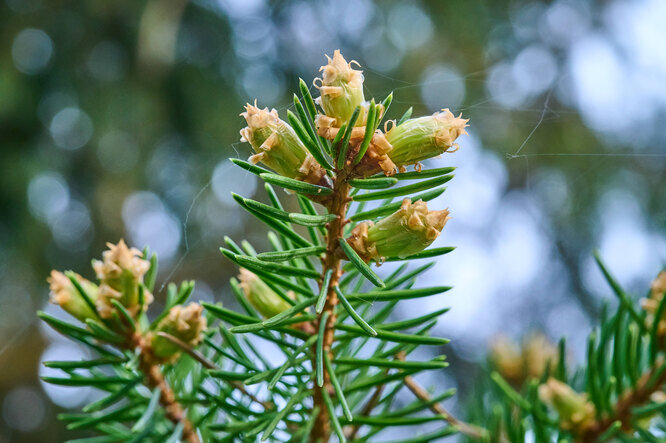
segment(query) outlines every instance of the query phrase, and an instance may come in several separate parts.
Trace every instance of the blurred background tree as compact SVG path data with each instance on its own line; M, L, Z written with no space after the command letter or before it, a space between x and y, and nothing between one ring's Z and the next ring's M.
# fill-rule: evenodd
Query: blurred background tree
M590 254L597 246L620 282L628 289L646 287L666 259L666 130L666 56L662 46L666 38L666 4L658 0L571 1L378 1L154 0L137 2L1 0L0 13L0 441L61 441L71 436L55 418L56 413L79 406L97 395L93 392L40 384L38 376L48 373L39 361L82 357L83 349L65 342L36 322L35 310L48 307L46 277L49 268L88 270L87 257L98 256L105 242L125 238L137 247L149 246L161 256L161 280L197 279L196 300L231 302L226 281L236 272L217 251L224 235L244 235L261 245L266 243L256 222L234 208L230 190L250 197L257 186L255 177L229 165L228 156L248 157L248 148L238 143L242 105L256 96L259 105L287 109L298 77L312 78L327 53L339 48L362 65L370 95L382 96L394 89L393 117L403 114L405 103L421 103L417 115L448 107L471 119L470 136L462 138L460 153L438 162L458 166L457 176L438 204L450 207L453 217L438 245L455 244L459 249L428 272L426 284L453 283L456 288L427 308L452 307L453 311L436 328L453 341L446 351L452 361L450 369L422 382L458 386L463 399L485 358L488 341L499 332L518 338L525 330L538 329L551 337L567 336L575 358L584 352L583 339L608 292ZM406 317L422 309L413 303ZM157 304L164 300L164 291L156 291Z

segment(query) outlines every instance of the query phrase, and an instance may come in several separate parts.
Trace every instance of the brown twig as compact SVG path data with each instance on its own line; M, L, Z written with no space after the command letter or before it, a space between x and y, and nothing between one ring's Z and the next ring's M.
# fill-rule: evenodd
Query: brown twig
M165 411L166 417L175 424L183 424L182 439L190 443L200 443L199 437L191 422L187 419L185 411L177 400L173 391L166 381L162 373L159 365L143 335L137 334L133 340L133 346L140 348L139 368L144 375L146 383L150 388L160 388L160 402Z
M342 273L340 256L335 252L339 247L338 242L340 238L344 238L344 222L348 205L348 196L350 187L347 182L348 174L344 169L336 171L336 175L333 181L333 193L325 204L329 213L338 216L327 225L327 248L322 263L322 278L331 269L332 274L328 288L326 302L322 315L328 311L328 320L324 330L323 343L324 352L330 353L334 337L334 325L336 320L335 309L338 303L337 295L334 289L337 285ZM314 386L313 399L314 405L320 408L310 437L312 442L322 441L327 442L330 437L331 431L329 411L324 402L323 391L333 392L329 374L324 372L324 383L322 387ZM320 316L314 323L314 329L319 330Z
M488 431L480 427L469 424L458 419L449 412L439 403L435 402L430 405L429 408L432 412L443 417L443 419L459 430L463 434L470 438L477 440L481 440L488 437ZM430 402L431 398L428 392L410 376L408 374L404 379L404 383L408 388L416 397L425 402ZM396 359L404 361L404 354L396 355Z
M205 356L196 350L186 343L174 336L165 332L159 331L157 335L164 338L168 340L177 346L183 351L199 362L205 367L209 369L220 369L216 364L205 357Z
M434 403L429 407L433 413L440 415L449 423L456 428L463 434L473 439L480 440L484 438L488 435L486 430L462 421L456 418L450 413L439 403ZM404 383L415 396L425 402L429 402L431 398L427 391L423 388L410 376L406 376L404 379Z

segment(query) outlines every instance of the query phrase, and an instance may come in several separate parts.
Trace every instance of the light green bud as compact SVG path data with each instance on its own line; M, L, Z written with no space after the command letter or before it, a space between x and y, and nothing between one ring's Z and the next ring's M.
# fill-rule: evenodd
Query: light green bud
M87 319L95 319L96 316L91 307L85 301L72 282L64 273L52 269L50 276L46 279L50 286L50 301L60 306L64 310L83 323ZM77 274L73 274L89 298L94 302L98 296L98 286Z
M254 164L261 162L281 175L315 184L319 184L325 172L308 151L291 126L279 118L277 110L260 109L256 105L246 104L246 111L241 114L249 125L240 131L241 141L250 143L256 154L250 157L250 162Z
M408 198L403 201L401 208L398 211L374 224L370 222L363 222L355 227L347 241L361 257L368 261L373 259L380 260L384 257L405 257L420 252L430 245L437 237L449 218L449 210L429 211L426 203L420 200L412 204Z
M162 360L170 360L175 358L179 355L181 348L168 339L157 334L159 332L163 332L172 336L189 346L194 347L200 343L203 339L202 334L205 330L207 325L206 319L203 315L203 306L193 302L186 306L180 305L172 307L166 317L160 321L154 333L150 334L151 345L151 349L154 356Z
M387 141L393 147L387 154L396 166L401 167L413 164L439 155L445 152L453 152L459 148L454 141L462 134L467 134L465 130L467 119L456 117L447 109L443 110L432 115L408 120L401 124L390 129L385 135Z
M565 429L578 432L594 421L595 415L595 406L588 400L586 395L576 392L568 385L554 378L549 378L547 382L539 387L539 396L543 402L549 405L558 412L560 419L560 425Z
M123 305L133 316L139 312L139 287L143 282L143 277L150 267L150 262L142 258L142 252L135 248L129 248L122 238L117 244L107 243L108 250L103 253L103 260L93 260L93 267L101 283L96 305L101 317L106 318L112 318L114 307L110 303L111 298L115 299ZM144 308L152 302L153 298L149 291L144 291Z
M266 318L270 318L292 307L255 274L241 267L239 276L240 286L244 293L246 298L250 303L260 314Z
M364 102L363 84L363 78L362 71L352 69L352 64L358 62L352 61L348 63L342 55L339 50L335 50L333 58L327 57L328 61L327 65L321 66L320 71L323 71L322 78L315 80L315 86L319 88L321 95L317 100L327 116L336 120L336 126L338 127L349 120L356 107L360 105ZM363 119L359 119L358 126L362 126ZM319 80L320 84L316 83Z

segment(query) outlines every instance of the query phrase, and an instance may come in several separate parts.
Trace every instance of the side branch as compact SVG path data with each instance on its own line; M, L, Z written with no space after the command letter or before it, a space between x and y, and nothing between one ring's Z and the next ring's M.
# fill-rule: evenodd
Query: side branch
M470 438L477 440L481 440L488 437L488 432L484 429L464 422L456 418L439 403L434 403L429 407L433 413L440 415L450 424L459 430L463 434ZM425 402L429 402L431 398L428 392L409 375L404 377L404 382L407 387L416 397ZM398 354L397 359L400 360L404 360L404 356Z
M150 348L146 343L143 336L138 335L135 339L135 343L140 350L139 367L145 377L146 383L150 388L160 388L160 402L165 411L165 415L172 423L177 424L182 423L183 426L182 439L190 443L200 443L199 438L192 424L186 417L185 410L176 399L174 392L167 383L158 364L156 363Z

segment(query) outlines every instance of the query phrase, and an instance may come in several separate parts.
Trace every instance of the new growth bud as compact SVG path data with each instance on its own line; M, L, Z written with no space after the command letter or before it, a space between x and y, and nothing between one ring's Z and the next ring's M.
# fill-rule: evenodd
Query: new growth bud
M666 292L666 271L661 271L655 280L651 283L651 296L657 298L655 297L663 296Z
M107 243L108 250L103 253L103 260L93 260L93 267L101 283L96 304L99 314L104 318L111 318L114 310L110 300L115 299L119 302L133 315L139 314L139 287L143 282L143 277L150 267L150 262L142 258L142 254L137 248L129 248L121 238L117 245ZM152 300L152 294L144 290L144 309Z
M410 199L405 199L398 211L374 224L370 222L363 222L355 227L347 241L362 258L367 261L374 259L378 260L384 257L405 257L420 252L430 245L437 237L449 218L449 210L429 211L426 203L420 200L412 204Z
M250 303L260 314L266 318L272 317L292 307L255 274L241 267L239 277L240 282L240 286L244 293L246 298Z
M666 270L660 272L656 279L652 282L650 294L648 298L643 298L641 301L641 305L648 314L648 321L651 323L655 321L659 321L658 329L658 333L661 337L666 334L666 310L662 313L661 318L655 319L660 304L663 298L666 294Z
M50 286L50 301L60 306L67 312L74 317L83 322L87 319L97 318L91 307L86 302L68 277L61 272L52 270L50 276L46 279ZM73 274L89 298L94 302L98 297L98 286L77 274Z
M586 394L578 393L566 384L553 378L549 378L547 382L539 387L539 396L542 401L550 406L559 413L561 428L577 433L586 428L589 424L593 422L595 417L595 407L587 398Z
M174 359L179 355L181 348L166 337L161 336L157 333L162 332L170 335L191 347L198 345L203 339L202 334L205 330L207 325L206 319L203 315L203 306L193 302L186 306L180 305L172 307L166 317L159 322L155 332L150 336L151 344L151 348L154 356L162 360L170 360Z
M559 356L557 349L543 334L535 333L524 339L521 346L503 336L498 337L491 345L490 360L497 371L510 383L516 388L520 388L527 379L534 378L538 379L545 373L547 369L552 368L557 364Z
M261 162L283 176L315 184L319 184L325 174L324 170L316 161L308 151L289 124L279 118L277 110L273 109L269 111L268 108L261 109L257 107L256 105L246 104L246 111L241 114L249 125L240 131L241 141L250 143L256 154L250 157L250 162L254 164Z
M455 141L460 135L468 133L464 129L468 120L454 116L448 109L444 109L440 112L436 112L432 115L408 120L401 124L390 129L385 135L387 141L392 147L388 155L396 166L401 167L417 163L426 159L435 157L445 152L453 152L459 148Z
M352 69L352 64L356 61L347 62L341 54L339 50L335 50L333 58L327 57L328 61L327 65L321 66L322 78L315 79L315 86L319 88L321 96L317 101L324 111L327 117L334 119L334 126L338 128L344 123L348 121L357 106L364 102L362 71ZM364 119L361 115L356 126L362 126Z

